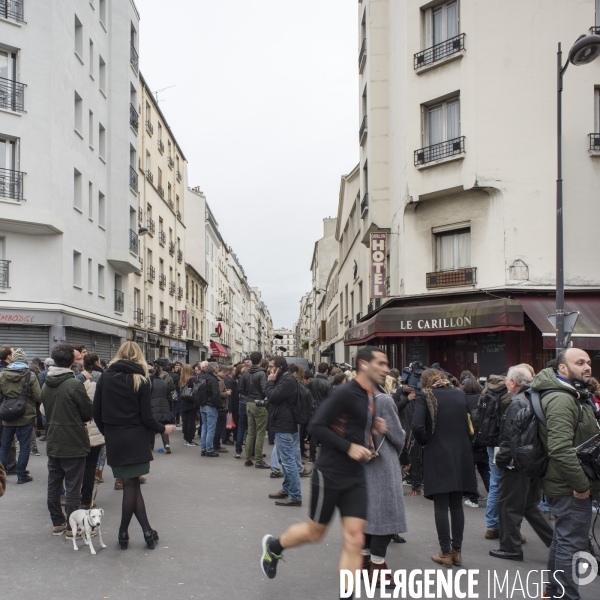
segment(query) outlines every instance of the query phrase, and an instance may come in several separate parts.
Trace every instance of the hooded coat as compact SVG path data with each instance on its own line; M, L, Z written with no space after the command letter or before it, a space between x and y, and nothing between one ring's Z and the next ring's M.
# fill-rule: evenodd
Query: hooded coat
M25 381L25 376L29 372L29 368L26 364L21 368L13 368L20 366L21 362L17 364L11 365L0 372L0 405L3 397L12 398L18 398L22 392ZM41 395L39 382L35 374L31 373L25 413L21 418L11 422L3 421L3 426L26 426L36 417L36 403L41 402Z
M542 443L548 452L549 462L543 481L544 493L550 498L572 497L574 491L582 493L591 488L594 499L600 501L600 481L596 480L591 483L580 464L574 448L591 438L599 432L594 410L588 401L591 396L588 392L577 390L567 382L558 378L553 369L549 368L538 372L530 387L541 393L547 390L557 390L546 395L542 400L542 409L547 420L547 427L540 423L538 430ZM578 402L583 412L583 420L579 423L579 415Z
M164 434L165 426L157 421L152 414L151 385L149 381L142 382L136 392L134 388L133 374L144 375L144 369L137 363L125 360L118 360L109 366L97 384L93 407L94 420L106 441L107 462L111 467L143 463L154 460L148 441L149 430Z

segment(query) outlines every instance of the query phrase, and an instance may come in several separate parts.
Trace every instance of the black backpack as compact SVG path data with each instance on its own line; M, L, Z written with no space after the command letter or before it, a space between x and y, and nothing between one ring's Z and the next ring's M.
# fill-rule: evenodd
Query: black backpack
M17 398L9 398L5 397L0 407L0 419L9 422L15 421L23 417L26 411L27 403L27 397L29 392L31 375L31 371L28 371L25 376L24 383L21 393Z
M500 401L502 396L507 392L505 387L502 391L498 392L487 390L483 393L475 410L474 426L475 434L473 441L473 445L487 447L494 447L498 445L501 421L504 410L501 405Z
M206 406L208 403L208 383L206 378L196 378L192 391L191 395L193 403L195 407Z
M292 411L295 420L297 424L302 425L306 424L309 421L312 409L313 397L309 390L303 385L297 382L298 387L298 391Z
M549 461L549 456L539 437L539 424L546 426L547 420L543 412L541 401L547 394L565 390L546 390L541 394L535 390L527 389L525 394L529 401L529 406L521 409L514 419L511 431L510 448L515 468L531 478L544 477ZM577 427L583 418L583 412L580 402L576 401L579 413Z

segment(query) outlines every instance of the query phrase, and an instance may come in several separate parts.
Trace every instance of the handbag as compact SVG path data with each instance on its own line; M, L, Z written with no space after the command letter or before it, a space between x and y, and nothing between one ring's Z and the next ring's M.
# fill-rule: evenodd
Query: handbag
M233 421L233 416L231 413L227 413L226 422L226 429L233 429L235 426L234 419Z

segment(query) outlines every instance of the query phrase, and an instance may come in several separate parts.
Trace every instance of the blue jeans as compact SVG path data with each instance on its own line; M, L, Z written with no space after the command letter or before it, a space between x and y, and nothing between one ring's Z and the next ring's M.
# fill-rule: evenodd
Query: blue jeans
M240 402L239 405L239 411L237 427L236 454L242 454L242 445L244 441L248 426L247 409L246 403Z
M502 475L502 470L497 468L493 463L494 457L494 448L490 447L487 448L490 468L490 479L487 502L486 505L486 525L488 530L499 530L498 492L500 482Z
M294 445L298 446L295 440L295 434L289 433L275 433L275 441L277 448L277 452L284 478L282 489L292 500L302 500L300 478L296 461Z
M28 425L22 426L3 426L2 437L0 451L0 462L6 469L8 454L15 436L19 443L19 453L17 461L17 471L18 479L26 477L26 470L30 454L30 442L34 425L34 419Z
M201 406L200 411L202 419L201 438L201 451L213 452L214 448L214 437L218 413L217 409L215 407L207 406Z
M298 426L298 433L293 434L295 447L294 450L296 463L299 473L303 472L305 467L302 463L300 448L300 426ZM280 462L277 451L277 445L275 444L272 452L270 464L272 471L279 472L281 469Z

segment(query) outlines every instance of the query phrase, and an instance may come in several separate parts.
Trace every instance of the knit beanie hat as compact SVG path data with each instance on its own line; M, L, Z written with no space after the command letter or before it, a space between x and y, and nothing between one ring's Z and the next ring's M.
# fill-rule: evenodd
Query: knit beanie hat
M20 362L25 363L26 361L26 355L24 351L20 348L18 348L13 351L12 358L12 362L15 363Z

